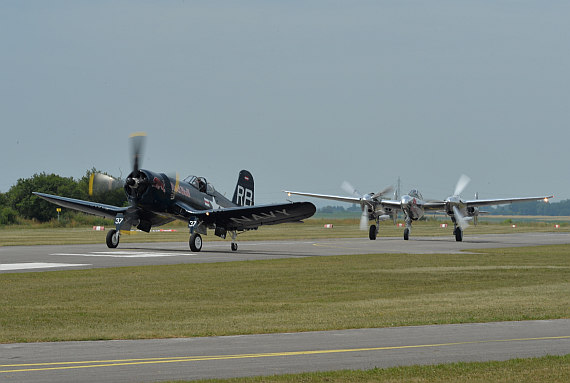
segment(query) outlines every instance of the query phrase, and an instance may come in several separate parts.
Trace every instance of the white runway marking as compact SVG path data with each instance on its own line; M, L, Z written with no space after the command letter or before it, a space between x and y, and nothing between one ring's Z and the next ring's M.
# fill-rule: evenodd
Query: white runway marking
M49 255L66 256L71 256L94 257L103 257L126 258L141 258L164 257L172 257L183 256L196 255L193 253L166 253L144 252L120 251L114 252L103 252L81 253L54 253Z
M72 267L93 266L90 264L77 264L55 263L45 263L37 262L35 263L24 263L4 264L0 264L0 271L24 270L31 269L53 268L64 267Z

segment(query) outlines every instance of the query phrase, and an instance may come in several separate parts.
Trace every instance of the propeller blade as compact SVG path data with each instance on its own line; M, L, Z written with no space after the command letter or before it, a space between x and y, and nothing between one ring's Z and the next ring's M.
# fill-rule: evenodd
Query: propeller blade
M467 221L464 216L460 213L459 209L455 206L453 206L453 208L455 219L457 223L463 230L469 226L468 222Z
M142 132L138 132L130 135L131 143L131 150L133 173L140 169L146 136L146 133Z
M456 185L455 190L453 195L456 196L460 195L468 184L469 184L470 180L470 178L464 174L462 175L461 175Z
M388 186L383 190L377 193L372 196L372 199L375 199L380 197L386 194L387 194L391 193L394 189L393 186Z
M175 183L174 192L175 194L178 193L179 188L180 184L180 177L178 172L176 172L176 176L175 177L176 181Z
M341 183L341 187L347 194L354 195L359 197L361 196L355 188L347 181L343 181L342 185Z
M360 230L364 230L363 231L367 230L368 226L368 210L367 206L363 206L361 218L360 223Z
M123 181L104 174L98 173L92 173L89 180L89 195L92 196L95 194L112 191L122 187L123 185Z

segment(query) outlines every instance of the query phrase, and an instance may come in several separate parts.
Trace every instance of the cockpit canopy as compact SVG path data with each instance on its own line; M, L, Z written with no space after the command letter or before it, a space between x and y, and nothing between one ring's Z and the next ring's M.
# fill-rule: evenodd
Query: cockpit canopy
M206 193L210 195L213 195L215 191L213 185L209 184L205 178L204 177L200 177L194 176L190 176L186 177L183 181L190 184L198 190L203 193Z
M414 198L421 199L419 200L423 200L423 198L420 192L416 189L413 189L409 191L408 195Z

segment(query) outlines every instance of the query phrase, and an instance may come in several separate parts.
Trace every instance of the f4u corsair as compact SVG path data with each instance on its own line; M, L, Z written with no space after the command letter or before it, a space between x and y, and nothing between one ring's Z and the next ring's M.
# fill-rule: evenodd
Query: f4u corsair
M254 230L260 226L299 221L313 215L317 209L312 203L302 202L280 204L254 205L254 181L250 172L245 170L240 171L237 184L231 201L218 192L214 188L205 178L192 176L180 181L176 175L175 179L163 173L155 173L148 170L140 169L140 160L145 134L131 134L133 168L123 185L130 207L120 207L64 197L36 192L34 194L57 205L91 214L114 219L115 229L109 231L106 238L108 248L117 248L122 230L129 230L134 226L145 232L149 232L153 226L159 226L177 219L187 222L190 230L189 246L192 251L197 252L202 248L202 235L207 235L207 229L213 229L216 235L224 239L229 232L232 238L231 251L237 251L236 238L239 232ZM122 184L107 176L96 174L90 178L90 195L96 187L110 189Z
M375 224L371 225L369 229L369 238L374 241L378 233L379 221L392 217L396 221L397 211L402 211L405 217L404 240L408 240L412 227L412 222L418 220L424 216L426 211L440 211L446 213L451 219L454 225L453 234L457 241L463 241L463 230L469 226L469 222L473 221L476 225L478 216L483 213L479 208L483 206L506 204L510 203L542 200L547 201L554 196L545 196L514 198L492 199L482 199L464 200L460 195L470 181L469 177L462 175L457 184L453 195L443 200L437 200L425 201L419 191L414 189L399 199L383 199L382 195L392 190L388 187L383 191L376 193L370 193L360 196L350 197L318 194L289 191L284 191L285 193L339 201L351 203L360 204L362 209L361 228L365 231L369 220L375 220ZM349 185L343 184L344 189L352 187ZM353 189L353 195L358 193Z

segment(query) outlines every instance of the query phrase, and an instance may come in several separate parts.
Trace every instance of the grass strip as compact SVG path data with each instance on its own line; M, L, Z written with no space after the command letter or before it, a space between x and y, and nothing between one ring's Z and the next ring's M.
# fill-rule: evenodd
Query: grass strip
M570 245L523 248L481 250L479 254L441 255L416 255L386 254L339 256L207 264L196 264L0 274L0 343L47 341L163 338L286 332L432 324L570 318Z

